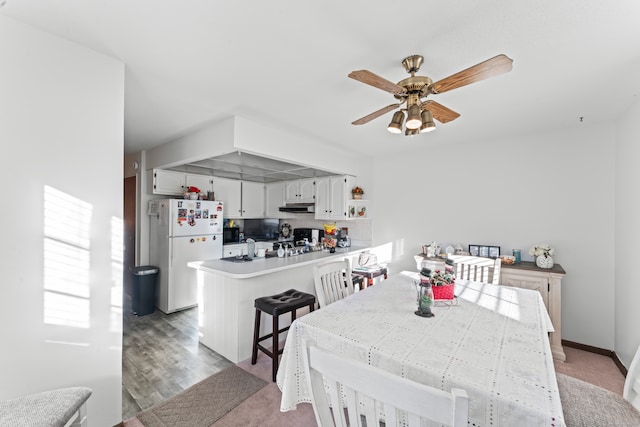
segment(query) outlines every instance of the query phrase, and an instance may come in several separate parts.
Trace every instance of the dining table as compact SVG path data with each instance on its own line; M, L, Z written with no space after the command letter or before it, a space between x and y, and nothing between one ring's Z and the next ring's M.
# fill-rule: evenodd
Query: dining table
M354 359L402 377L446 391L456 388L463 388L469 396L469 426L487 426L565 426L549 339L553 327L540 294L532 290L456 279L454 300L434 301L432 309L433 317L417 316L419 273L406 271L391 275L388 279L296 319L288 332L277 376L277 384L282 392L281 412L295 410L298 403L313 402L303 359L305 352L302 346L310 343L346 358Z

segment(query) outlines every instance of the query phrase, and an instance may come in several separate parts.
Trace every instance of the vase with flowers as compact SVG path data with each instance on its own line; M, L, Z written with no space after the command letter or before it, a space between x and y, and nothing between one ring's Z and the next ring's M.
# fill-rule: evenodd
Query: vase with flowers
M529 254L535 258L536 265L540 268L549 269L553 267L554 263L553 256L555 252L553 248L547 243L542 243L544 244L539 244L530 248Z

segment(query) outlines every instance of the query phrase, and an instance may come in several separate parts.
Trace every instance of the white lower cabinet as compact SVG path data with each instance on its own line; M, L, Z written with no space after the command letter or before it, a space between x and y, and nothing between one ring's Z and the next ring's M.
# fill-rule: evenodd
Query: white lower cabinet
M550 342L553 356L555 360L565 361L566 359L562 344L561 319L561 282L566 273L559 264L555 264L553 268L549 269L542 269L537 267L534 262L521 262L520 264L508 265L502 265L500 277L500 284L510 286L535 290L540 292L555 331L550 334Z

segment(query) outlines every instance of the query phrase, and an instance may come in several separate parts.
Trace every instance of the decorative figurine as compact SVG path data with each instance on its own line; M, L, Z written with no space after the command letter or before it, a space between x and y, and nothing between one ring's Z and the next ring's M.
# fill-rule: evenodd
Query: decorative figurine
M433 291L431 286L430 275L431 271L427 268L423 268L420 273L420 280L417 291L417 296L418 310L414 313L421 317L433 317L434 315L431 309L433 302Z

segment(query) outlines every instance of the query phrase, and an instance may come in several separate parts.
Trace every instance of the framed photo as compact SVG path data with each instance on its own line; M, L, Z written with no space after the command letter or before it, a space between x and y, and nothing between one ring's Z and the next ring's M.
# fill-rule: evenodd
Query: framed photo
M479 256L480 246L478 245L469 245L469 252L471 256Z
M500 247L496 246L489 246L489 257L492 258L498 258L500 255Z
M479 256L482 257L489 257L489 246L479 246Z

